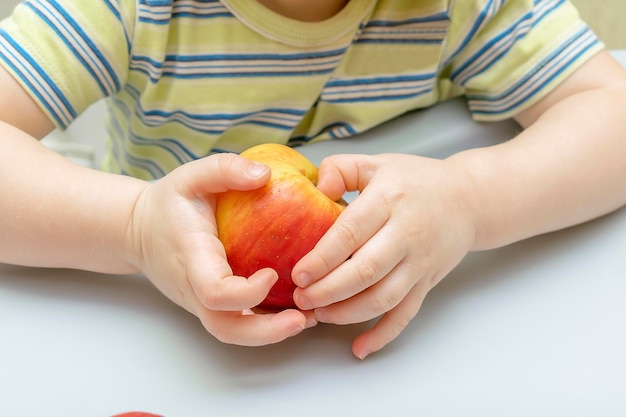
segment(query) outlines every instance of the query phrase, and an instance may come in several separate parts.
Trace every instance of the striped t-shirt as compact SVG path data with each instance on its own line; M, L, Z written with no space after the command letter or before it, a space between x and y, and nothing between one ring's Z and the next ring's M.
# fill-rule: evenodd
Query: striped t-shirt
M511 117L541 98L603 46L566 0L350 0L338 15L319 23L297 22L273 13L254 0L28 0L0 25L0 63L11 72L60 129L66 127L91 104L108 96L106 170L148 179L161 177L182 163L216 152L239 152L262 141L294 145L355 135L411 110L426 107L453 96L464 95L476 120L498 120Z

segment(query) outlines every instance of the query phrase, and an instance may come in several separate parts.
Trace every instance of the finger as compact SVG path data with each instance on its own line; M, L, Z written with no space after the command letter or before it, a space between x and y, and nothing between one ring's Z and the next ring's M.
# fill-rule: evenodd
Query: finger
M368 355L381 349L396 338L408 325L415 316L421 307L429 289L428 285L418 283L408 294L398 306L388 312L375 324L373 328L360 335L354 340L352 348L353 354L360 359L365 359Z
M318 323L317 317L315 316L315 312L311 310L298 310L303 314L305 318L305 329L312 328L310 327L315 327ZM268 310L261 307L257 307L248 310L244 310L244 314L262 314L275 313L275 310Z
M234 276L224 257L216 255L220 252L207 251L202 263L191 261L187 268L187 279L195 295L200 301L204 307L213 310L236 311L255 307L263 301L279 277L274 270L267 268L257 271L249 277Z
M315 247L296 264L292 271L292 279L299 287L306 287L326 276L352 255L383 227L389 219L389 213L387 209L377 204L376 192L370 192L366 190L351 204L345 209L335 222L317 243Z
M294 293L294 300L301 309L312 309L327 306L350 298L374 285L382 279L388 280L388 274L397 267L404 257L404 250L400 247L396 248L397 235L390 226L383 226L380 230L349 258L322 279L305 288L298 288Z
M224 343L248 346L260 346L279 342L289 337L294 336L304 330L306 325L306 318L302 313L296 310L286 310L278 313L268 314L244 314L240 312L219 312L203 309L198 315L204 327L217 339Z
M186 275L185 280L193 290L193 297L198 298L204 307L214 310L237 311L256 306L265 298L278 278L276 272L270 269L259 270L249 277L233 276L233 272L228 262L222 242L216 237L217 231L214 223L207 218L197 230L191 229L179 243L181 249L179 253L181 257L177 263Z
M341 198L346 191L362 191L370 180L376 165L375 160L370 156L349 154L351 155L336 155L330 156L322 160L318 173L317 188L334 200Z
M265 184L270 179L270 168L266 165L251 161L235 154L226 153L213 155L187 163L173 171L171 175L172 180L176 182L177 188L181 194L187 197L195 196L202 197L207 193L217 193L226 191L230 189L239 190L248 190L257 188Z
M418 278L414 269L406 264L400 264L381 280L373 286L344 301L315 309L315 314L318 320L322 322L342 325L365 322L380 316L390 311L400 304L414 286Z

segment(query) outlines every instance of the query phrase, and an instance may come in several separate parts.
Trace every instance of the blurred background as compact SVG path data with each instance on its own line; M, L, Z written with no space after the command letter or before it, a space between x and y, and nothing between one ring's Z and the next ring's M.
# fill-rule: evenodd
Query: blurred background
M626 49L626 0L602 0L601 2L596 0L571 0L574 5L578 8L580 13L590 26L606 44L609 49Z
M573 4L577 7L583 17L606 44L609 49L626 49L626 0L571 0ZM0 0L0 19L9 15L11 11L21 0Z

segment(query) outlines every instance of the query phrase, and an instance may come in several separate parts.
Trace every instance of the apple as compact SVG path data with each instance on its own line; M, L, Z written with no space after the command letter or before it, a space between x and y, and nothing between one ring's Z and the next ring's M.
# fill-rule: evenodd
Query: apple
M117 414L111 417L163 417L163 416L150 413L135 411L131 412L127 412L119 414Z
M216 216L219 240L223 243L229 264L234 274L246 277L263 268L273 268L277 273L279 278L259 307L276 311L295 307L293 293L296 287L291 278L292 269L297 262L312 249L335 221L346 205L342 200L334 201L316 188L318 168L304 156L288 146L277 144L261 144L243 151L240 156L270 166L271 177L267 184L258 189L247 191L230 190L217 195Z

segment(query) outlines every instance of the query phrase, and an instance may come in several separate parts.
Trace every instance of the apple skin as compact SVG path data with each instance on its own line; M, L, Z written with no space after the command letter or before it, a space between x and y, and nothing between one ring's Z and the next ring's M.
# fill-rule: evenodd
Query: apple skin
M127 412L119 414L117 414L111 417L163 417L163 416L155 414L143 412L134 411L132 412Z
M304 156L288 146L277 144L261 144L242 152L241 156L269 166L271 170L271 177L267 184L257 189L249 191L231 190L217 195L216 212L218 236L225 248L228 261L234 274L246 277L263 268L273 268L277 273L279 278L259 307L268 310L282 310L295 307L293 293L296 287L291 278L292 269L297 262L312 249L335 221L346 205L342 200L335 202L316 188L318 168Z

